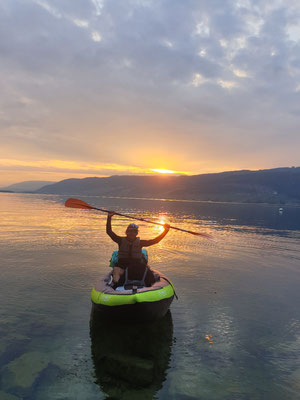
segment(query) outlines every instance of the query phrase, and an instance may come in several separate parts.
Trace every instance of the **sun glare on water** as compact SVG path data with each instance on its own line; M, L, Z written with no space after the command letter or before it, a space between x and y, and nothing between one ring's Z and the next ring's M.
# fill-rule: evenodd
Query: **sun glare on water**
M165 218L163 217L165 216L161 216L158 222L161 224L165 224L166 222ZM158 226L158 230L160 234L161 233L164 231L164 227L162 226Z

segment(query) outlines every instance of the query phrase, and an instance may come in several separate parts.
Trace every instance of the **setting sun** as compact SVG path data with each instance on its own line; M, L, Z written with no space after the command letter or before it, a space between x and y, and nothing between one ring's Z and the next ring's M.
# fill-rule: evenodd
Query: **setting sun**
M164 174L172 174L176 172L172 170L162 169L151 169L151 171L152 171Z

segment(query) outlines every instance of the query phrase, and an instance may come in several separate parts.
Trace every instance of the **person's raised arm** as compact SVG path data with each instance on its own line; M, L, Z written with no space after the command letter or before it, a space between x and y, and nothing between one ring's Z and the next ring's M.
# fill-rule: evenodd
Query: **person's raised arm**
M153 239L147 240L141 240L141 247L147 247L158 243L165 237L168 232L170 228L171 227L167 224L164 224L164 230L160 235Z
M111 238L113 241L119 244L121 240L121 237L115 234L112 230L111 221L112 217L114 214L114 212L109 212L107 217L106 232Z

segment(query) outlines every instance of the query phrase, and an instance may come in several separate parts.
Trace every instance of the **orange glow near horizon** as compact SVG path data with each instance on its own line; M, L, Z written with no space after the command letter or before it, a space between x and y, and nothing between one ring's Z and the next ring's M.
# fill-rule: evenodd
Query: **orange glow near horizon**
M117 164L115 163L96 163L80 162L68 160L49 159L47 160L32 160L2 159L0 157L0 168L12 169L16 169L56 172L60 172L65 171L83 173L87 172L94 173L102 172L106 176L106 171L118 173L119 172L124 172L136 174L140 174L142 173L147 174L155 172L165 174L170 174L179 173L188 174L188 172L170 170L166 169L155 169L137 166Z
M146 166L131 165L112 163L91 162L53 159L39 160L34 160L10 158L0 158L0 166L1 176L0 187L18 182L30 180L42 180L57 181L70 178L81 178L93 176L102 177L116 175L146 175L161 174L165 175L172 174L184 174L188 175L194 173L191 171L177 171L165 169L153 169ZM151 163L153 166L153 159Z
M201 165L188 164L186 171L166 169L162 168L148 168L147 164L161 165L161 160L154 160L149 158L144 164L136 165L131 165L111 163L91 162L54 159L39 159L31 160L12 158L0 158L0 172L1 174L0 187L4 187L8 185L25 181L43 180L50 181L60 181L65 179L76 178L80 179L93 176L100 177L105 177L115 175L155 175L168 176L176 174L187 175L193 175L207 173L213 173L237 170L241 169L240 166L225 165L220 166L215 164L213 168ZM176 165L170 162L170 166Z
M176 171L164 169L150 169L151 171L156 172L163 174L172 174L176 173Z

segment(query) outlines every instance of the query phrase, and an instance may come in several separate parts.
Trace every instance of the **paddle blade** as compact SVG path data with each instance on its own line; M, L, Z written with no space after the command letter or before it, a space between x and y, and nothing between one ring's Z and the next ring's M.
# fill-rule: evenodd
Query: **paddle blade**
M172 226L170 226L170 228L180 231L192 234L193 235L202 237L207 239L214 240L213 236L207 233L203 233L191 231L176 227Z
M193 232L190 231L190 233L197 236L201 236L202 237L210 240L214 240L213 236L209 234L205 233L201 233Z
M87 203L81 200L73 198L70 198L66 200L65 205L67 207L75 208L86 209L93 209L95 208L91 206Z

